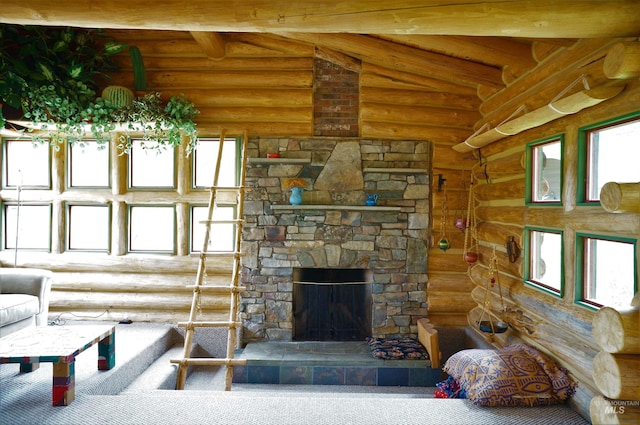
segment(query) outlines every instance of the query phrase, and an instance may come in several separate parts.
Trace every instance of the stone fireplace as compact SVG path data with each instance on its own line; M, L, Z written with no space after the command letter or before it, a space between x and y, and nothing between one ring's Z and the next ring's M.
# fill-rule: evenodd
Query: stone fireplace
M246 192L244 210L245 224L242 239L242 285L247 288L241 295L242 341L340 340L363 336L358 333L335 336L331 330L296 329L303 315L293 303L305 290L313 296L334 300L336 296L351 298L349 307L342 304L322 307L341 320L348 318L349 314L340 316L335 309L349 310L366 321L365 328L372 336L416 336L416 320L427 315L426 290L427 243L429 239L430 143L425 141L394 141L345 138L283 138L279 139L251 139L246 182L251 189ZM307 282L308 270L322 270L329 276L351 275L357 271L367 277L354 282L330 282L335 288L323 288L328 282L319 281ZM305 188L302 205L290 205L289 188L292 182ZM378 206L365 206L366 194L379 194ZM266 153L279 153L279 159L266 158ZM365 307L354 303L369 303Z

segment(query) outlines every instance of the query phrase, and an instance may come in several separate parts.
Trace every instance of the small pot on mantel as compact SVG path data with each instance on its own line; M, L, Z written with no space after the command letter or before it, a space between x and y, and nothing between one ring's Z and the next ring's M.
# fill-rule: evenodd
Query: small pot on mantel
M291 205L301 205L303 200L303 198L304 188L298 187L295 187L291 188L291 194L289 200Z

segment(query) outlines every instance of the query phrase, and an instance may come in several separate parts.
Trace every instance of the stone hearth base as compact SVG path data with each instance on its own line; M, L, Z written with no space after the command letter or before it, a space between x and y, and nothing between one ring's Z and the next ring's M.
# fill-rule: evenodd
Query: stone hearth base
M233 383L277 384L334 385L387 386L407 386L432 387L441 380L441 370L431 368L429 360L382 360L373 358L366 342L274 342L249 343L244 350L237 351L236 358L247 359L247 366L235 366Z

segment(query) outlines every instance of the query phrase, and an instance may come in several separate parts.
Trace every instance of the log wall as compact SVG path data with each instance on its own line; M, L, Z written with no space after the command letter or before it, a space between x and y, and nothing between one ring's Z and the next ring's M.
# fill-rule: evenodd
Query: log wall
M593 397L600 394L592 373L596 356L601 349L591 334L594 311L575 304L575 245L577 232L595 233L628 238L640 238L640 214L633 212L610 213L601 207L577 206L578 128L637 111L640 104L640 81L631 79L626 81L626 87L619 95L603 103L491 144L481 149L482 163L478 162L471 170L477 181L476 195L480 259L470 272L473 284L472 296L477 305L468 313L469 323L473 326L480 316L485 296L489 260L493 248L497 249L504 301L508 314L499 314L503 307L495 289L490 293L489 304L495 318L500 317L512 325L505 334L483 335L498 346L516 342L525 342L545 352L569 370L579 382L578 392L570 402L584 417L589 417L589 404ZM506 259L506 236L514 236L518 245L522 248L525 225L563 230L564 239L564 272L565 292L562 298L554 297L523 283L523 267L522 258L512 265ZM564 177L562 206L535 207L526 205L524 193L525 179L524 157L527 143L532 142L564 133ZM603 55L603 51L596 49L593 53L583 56L572 50L565 53L571 58L555 58L567 66L557 67L545 63L524 78L558 93L575 66L590 57ZM516 99L514 88L508 87L481 105L486 121L497 115L502 117L508 114L506 107L521 102L526 102L526 98ZM602 78L600 70L596 78Z
M506 88L455 84L366 62L360 67L360 137L425 140L433 142L431 246L428 252L428 300L430 321L437 326L465 325L480 317L489 256L497 249L504 301L511 310L513 329L495 338L496 345L524 341L538 347L567 367L581 383L573 403L586 418L589 401L597 392L591 373L593 360L599 350L591 334L592 311L573 305L573 261L575 235L577 231L605 233L623 237L640 234L640 215L636 213L611 214L598 207L576 207L578 131L580 127L632 112L640 106L640 82L631 78L622 93L611 100L468 153L460 153L451 149L487 121L495 126L524 102L532 111L547 102L584 72L600 84L608 81L601 64L613 40L589 39L564 47L533 43L532 56L539 65L529 72L519 72L506 80ZM182 93L194 101L202 112L197 121L202 136L217 136L224 127L230 136L248 133L251 137L304 136L313 135L313 45L265 34L224 33L225 57L210 60L189 32L110 30L109 34L140 48L147 69L148 89L161 91L165 98ZM168 321L183 320L189 307L189 291L182 288L193 278L197 260L188 256L127 256L116 250L108 256L70 254L56 251L50 254L20 254L19 267L42 267L54 270L56 278L52 299L52 315L65 312L108 319L131 318L135 320ZM503 244L510 235L522 248L524 227L528 225L563 229L565 237L565 280L568 289L560 300L522 284L522 260L509 264ZM526 143L559 134L565 134L564 191L562 207L529 207L524 204L524 155ZM479 261L472 269L462 260L464 236L452 223L466 210L469 181L477 183L474 203L478 220ZM122 53L117 59L122 69L109 83L132 86L133 76L128 55ZM444 252L437 247L445 193L449 211L444 230L452 246ZM13 265L12 252L2 252L0 258L3 267ZM213 265L209 272L213 277L227 266L223 263ZM224 312L223 300L214 299L215 314ZM438 174L447 180L442 191L437 190ZM501 300L493 293L489 300L496 310ZM185 194L166 194L177 202ZM12 194L3 192L1 198L11 200Z

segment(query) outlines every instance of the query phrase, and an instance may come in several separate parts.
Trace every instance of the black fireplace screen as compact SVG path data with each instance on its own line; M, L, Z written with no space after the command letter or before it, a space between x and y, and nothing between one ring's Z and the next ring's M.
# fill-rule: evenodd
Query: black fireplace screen
M293 297L294 313L294 332L293 339L299 341L343 341L362 340L371 335L371 272L361 269L295 269L294 274Z

